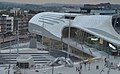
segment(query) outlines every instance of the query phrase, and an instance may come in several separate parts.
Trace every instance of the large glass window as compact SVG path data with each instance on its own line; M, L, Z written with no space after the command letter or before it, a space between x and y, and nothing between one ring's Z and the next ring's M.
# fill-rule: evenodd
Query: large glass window
M112 24L115 30L119 35L120 33L120 17L116 17L118 16L114 17L113 16L112 23Z

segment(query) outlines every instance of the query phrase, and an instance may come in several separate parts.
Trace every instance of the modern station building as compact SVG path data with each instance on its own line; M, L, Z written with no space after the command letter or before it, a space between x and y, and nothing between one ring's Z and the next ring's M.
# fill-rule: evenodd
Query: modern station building
M67 50L67 45L70 44L70 52L76 54L76 55L80 55L81 53L81 51L87 54L94 56L98 55L92 54L92 51L97 51L95 50L104 51L110 54L116 53L114 54L119 55L120 51L120 16L118 15L88 15L69 13L62 13L48 12L44 12L42 13L36 14L29 22L29 31L32 33L36 34L37 40L40 41L42 40L43 42L43 44L50 45L56 49L60 49ZM89 51L86 50L88 47Z

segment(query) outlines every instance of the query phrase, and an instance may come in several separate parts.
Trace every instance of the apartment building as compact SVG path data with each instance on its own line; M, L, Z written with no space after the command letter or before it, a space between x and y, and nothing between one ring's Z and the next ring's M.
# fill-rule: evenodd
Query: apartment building
M14 21L14 32L17 30L19 30L19 34L25 34L28 30L28 19L26 18L15 18ZM19 27L19 28L18 29L18 27Z
M4 34L7 35L12 34L13 30L14 18L9 16L10 15L4 15L4 14L0 16L0 34Z

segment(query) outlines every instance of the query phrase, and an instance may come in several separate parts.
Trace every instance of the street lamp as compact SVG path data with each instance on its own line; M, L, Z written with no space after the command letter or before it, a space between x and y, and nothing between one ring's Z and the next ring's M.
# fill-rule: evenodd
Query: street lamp
M17 25L16 36L16 42L17 44L16 43L17 47L17 58L19 55L19 24Z
M68 51L67 58L71 57L70 56L70 35L71 23L70 19L69 18L69 23L68 36ZM71 19L71 15L70 13L70 17Z
M44 26L44 17L41 18L43 20L41 21L39 20L38 22L42 22L42 28L43 28L41 32L41 37L42 35L41 42L42 46L43 44L43 40L44 30L43 32ZM39 19L40 19L40 18L39 18Z
M9 52L9 65L8 70L8 74L10 74L10 68L11 62L10 64L11 56L11 48L10 49ZM12 37L10 37L10 43L9 48L10 46L11 47L11 42Z
M4 46L4 39L5 35L3 31L2 36L3 42L2 42Z

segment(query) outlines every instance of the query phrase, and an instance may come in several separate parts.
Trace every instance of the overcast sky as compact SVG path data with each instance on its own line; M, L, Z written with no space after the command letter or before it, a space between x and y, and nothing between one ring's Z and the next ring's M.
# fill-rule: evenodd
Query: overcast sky
M34 4L38 4L51 3L60 3L73 4L83 4L88 3L93 4L100 3L107 2L115 4L120 4L120 0L0 0L0 2L11 2L24 3Z

